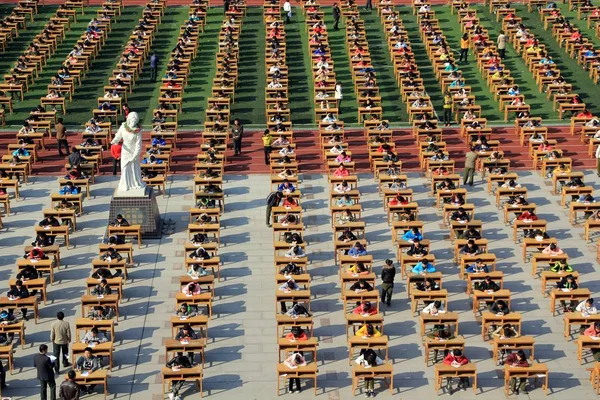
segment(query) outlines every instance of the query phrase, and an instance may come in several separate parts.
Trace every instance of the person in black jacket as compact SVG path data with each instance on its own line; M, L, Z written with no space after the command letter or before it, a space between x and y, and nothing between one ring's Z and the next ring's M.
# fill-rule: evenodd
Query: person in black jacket
M76 373L74 370L70 370L67 375L67 377L61 384L59 390L59 398L62 400L79 400L81 393L80 387L75 381Z
M15 285L9 290L8 295L9 298L12 298L17 300L20 299L28 298L30 295L27 288L23 286L22 280L17 280ZM23 318L26 322L28 320L27 313L27 308L23 307L22 306L21 310ZM10 308L8 310L9 314L13 314L14 309Z
M575 277L571 274L567 274L569 275L563 277L555 286L559 289L565 289L574 290L578 289L578 284ZM563 312L570 312L574 311L578 304L578 300L571 300L568 307L565 300L561 300L561 305L563 309Z
M334 3L333 8L333 14L334 24L333 26L335 31L339 31L339 27L338 27L341 15L341 11L339 7L338 3Z
M283 196L282 192L278 191L270 193L266 200L267 204L266 211L266 223L268 227L271 227L271 216L272 208L278 206L279 206L280 203Z
M191 368L192 366L188 357L185 357L182 352L178 352L177 355L170 360L166 363L166 367L171 368ZM173 400L174 398L179 396L179 392L186 381L172 381L171 393L169 395L169 399Z
M52 216L48 216L39 222L39 226L43 227L50 226L59 226L61 225L59 220L56 218Z
M46 354L48 350L48 346L44 344L39 346L39 354L34 355L33 364L37 371L37 377L40 381L41 387L40 400L47 400L47 389L49 386L50 392L50 400L56 400L56 386L53 366L51 360Z
M425 256L429 253L427 249L424 245L420 244L420 242L416 237L412 242L411 246L407 252L407 255L412 256Z
M394 284L394 280L396 272L394 265L392 260L387 259L381 273L381 277L382 281L381 290L382 294L381 295L382 302L389 306L391 305L391 300Z
M47 236L45 232L41 232L36 235L36 239L32 242L32 246L43 247L51 246L53 245L55 240L55 236Z

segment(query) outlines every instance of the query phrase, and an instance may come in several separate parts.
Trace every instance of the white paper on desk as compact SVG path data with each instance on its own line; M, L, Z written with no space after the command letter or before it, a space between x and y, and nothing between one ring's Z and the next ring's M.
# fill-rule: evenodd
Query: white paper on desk
M439 310L438 313L440 314L444 314L447 312L444 310Z
M570 289L568 288L562 288L561 290L564 292L570 292Z
M600 340L600 337L595 336L591 336L592 339L595 340Z
M89 375L90 374L89 371L82 371L81 374L81 376L85 377Z
M542 378L547 376L544 374L537 374L536 377Z

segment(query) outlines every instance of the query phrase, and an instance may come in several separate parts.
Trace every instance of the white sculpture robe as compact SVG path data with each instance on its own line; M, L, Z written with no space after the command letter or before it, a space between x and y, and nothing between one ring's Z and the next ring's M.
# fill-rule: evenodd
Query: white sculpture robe
M126 121L120 127L111 143L116 144L122 141L122 148L120 166L121 164L121 176L118 188L119 193L144 189L146 185L142 180L141 171L140 155L142 151L142 130L138 126L139 118L136 112L131 112L128 116Z

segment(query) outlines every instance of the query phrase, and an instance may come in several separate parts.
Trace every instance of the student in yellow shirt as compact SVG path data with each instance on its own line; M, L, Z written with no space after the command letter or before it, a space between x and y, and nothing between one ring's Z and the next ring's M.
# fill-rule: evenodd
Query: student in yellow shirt
M360 337L366 338L379 337L381 336L381 333L371 324L364 324L355 334L355 336Z
M465 33L462 37L460 47L461 47L460 52L459 62L462 62L464 56L464 61L467 62L467 58L469 46L469 38L467 33Z

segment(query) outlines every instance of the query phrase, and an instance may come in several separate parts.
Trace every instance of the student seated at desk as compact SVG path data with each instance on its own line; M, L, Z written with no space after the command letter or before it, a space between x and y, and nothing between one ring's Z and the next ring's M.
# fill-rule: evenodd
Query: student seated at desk
M381 337L382 335L380 331L374 326L371 324L363 324L363 325L360 329L356 331L355 336L360 337L364 339L376 337Z
M436 291L440 290L440 288L438 284L431 278L427 278L421 282L417 282L415 288L420 291L430 292L432 291Z
M112 247L109 247L104 253L99 256L99 259L106 262L111 262L115 259L118 263L119 262L124 258L116 251L116 249Z
M511 179L509 180L504 182L500 187L503 188L511 188L509 189L521 188L521 185L514 180L515 179Z
M573 275L569 274L565 276L560 280L556 284L556 288L565 291L569 291L578 289L578 284L576 279ZM571 300L569 306L566 305L566 301L562 300L560 302L564 312L571 312L575 310L575 308L578 304L576 300Z
M37 247L35 247L28 252L24 254L23 258L26 259L39 261L40 260L47 260L48 256L44 253L42 249Z
M276 163L280 165L291 164L292 162L289 156L284 156Z
M145 157L142 161L142 164L155 165L161 164L164 162L160 159L156 158L156 156L154 155L150 155L150 157L146 158Z
M403 234L402 239L403 240L408 241L406 242L414 243L415 240L419 241L423 239L422 235L417 227L413 227L408 231Z
M458 210L453 213L450 218L453 221L457 221L462 223L466 223L470 221L470 218L468 214L464 209L463 207L459 207Z
M197 306L192 304L188 304L184 302L180 305L181 306L177 309L176 314L179 318L190 318L195 316L201 314L199 311Z
M371 291L373 290L373 287L367 282L361 279L350 286L349 290L356 292L354 293L359 293ZM360 305L360 302L357 302L357 306Z
M300 341L304 341L308 340L308 335L301 327L295 326L291 328L291 332L285 335L285 338L292 342ZM299 354L303 355L303 352L300 351Z
M277 176L281 178L286 178L293 177L296 175L289 169L284 169L284 170L277 175Z
M338 217L338 220L337 220L339 224L342 224L350 222L354 222L357 220L356 219L350 209L346 209L342 214L342 215Z
M122 274L122 270L118 269L116 269L114 274L112 273L110 269L103 267L96 269L92 275L92 278L97 279L108 279L120 277Z
M280 286L279 286L278 290L282 291L285 293L291 293L292 291L296 291L300 290L300 288L293 278L290 278L290 279ZM280 302L281 307L281 311L282 315L287 313L287 308L285 300ZM296 306L298 304L295 302L293 302L292 306Z
M455 349L444 358L443 363L450 366L458 367L469 363L468 357L464 356L461 350ZM470 386L469 377L459 377L458 390L465 391L468 386ZM453 392L452 385L452 378L447 378L447 383L445 389L450 396Z
M462 247L459 253L462 255L475 255L483 253L483 250L477 245L473 239L469 239L466 245Z
M5 310L0 313L0 326L5 326L14 324L18 322L17 318L12 314ZM2 332L0 335L0 346L6 346L12 344L14 337L14 333L8 333Z
M295 369L301 366L306 366L306 361L303 356L299 352L295 352L286 359L283 363L286 366L291 369ZM290 378L289 381L288 391L291 393L301 392L300 382L300 378ZM294 390L294 384L297 387Z
M179 329L179 330L175 337L175 339L183 343L188 343L192 340L198 339L198 335L192 328L188 323ZM194 357L194 352L188 352L188 359L191 365L193 365Z
M82 373L86 373L90 374L102 368L102 364L100 359L93 355L93 349L90 347L86 347L84 351L84 355L79 357L76 362L75 369ZM80 385L81 391L88 394L92 394L96 385L90 385L86 387L85 385Z
M401 174L401 169L398 167L394 165L391 166L386 169L385 173L386 175L391 177L394 178L400 174Z
M428 250L425 246L421 244L419 239L415 238L416 239L412 239L412 243L409 249L406 254L410 256L416 257L420 257L425 256L428 254Z
M206 179L218 178L220 174L219 173L218 171L211 169L213 168L208 168L208 169L201 173L200 176L201 178Z
M511 324L504 324L504 325L494 330L491 334L492 337L500 339L516 338L520 336L517 331ZM508 350L501 349L500 354L501 358L498 364L500 366L504 364L504 358Z
M394 181L392 183L388 184L388 188L392 190L401 190L406 189L406 184L402 181L399 179L394 179Z
M99 284L95 286L91 293L91 294L99 297L112 294L112 290L108 283L106 279L102 279Z
M530 366L527 360L527 358L523 350L518 350L517 352L509 354L505 361L502 363L505 365L509 365L515 367L528 367ZM526 389L527 383L527 378L516 378L511 378L510 385L512 392L511 394L515 394L518 395L520 391L526 394L528 393ZM517 385L517 379L518 379L518 388Z
M88 318L94 320L109 320L113 319L116 315L115 311L112 307L108 306L105 307L101 306L95 306L90 310L88 314Z
M64 177L64 179L88 179L88 177L83 173L79 167L74 167L69 170L69 171Z
M277 222L281 224L283 226L296 225L298 222L296 215L292 214L285 214L287 215L280 216Z
M488 273L489 271L487 266L481 259L477 259L475 262L468 265L465 271L468 273Z
M396 196L392 198L389 202L389 205L393 206L400 205L405 205L409 203L409 202L405 197L400 195L396 195Z
M295 259L300 258L306 256L305 252L304 251L301 246L295 245L294 245L285 253L285 257L288 258Z
M446 178L445 180L439 183L436 187L434 191L434 193L437 193L438 190L452 190L456 189L456 187L454 183L450 178Z
M30 297L30 294L27 288L23 284L22 280L17 280L14 286L11 287L7 294L8 298L12 300L16 300L23 299ZM27 312L27 308L22 306L21 310L24 321L28 321ZM9 307L8 313L12 315L14 309Z
M411 272L414 274L419 275L423 275L427 273L431 273L436 272L436 269L434 265L429 263L429 261L425 258L417 263L412 269Z
M450 204L454 206L461 206L465 204L465 201L463 195L459 193L454 193L450 198L446 197L444 197L443 202L446 204Z
M346 272L356 276L365 275L366 275L370 273L369 269L362 263L356 263L348 268Z
M357 239L353 232L348 228L346 228L338 238L338 240L343 242L346 243L352 241L357 240Z
M123 227L130 226L129 222L120 214L118 214L115 219L116 220L112 221L109 225L111 226L118 227Z
M70 210L74 211L76 215L79 215L79 207L77 207L74 203L70 202L65 199L62 199L54 208L55 210L60 211L65 211ZM61 218L61 221L63 225L69 225L70 227L71 222L72 221L68 218Z
M203 247L199 247L189 254L189 258L196 260L206 260L211 258L211 256Z
M83 343L88 344L93 344L95 345L108 342L108 340L104 333L100 332L97 327L93 327L89 332L87 332L82 340Z
M367 250L365 246L360 242L356 241L352 248L351 248L347 251L347 255L354 257L364 256L367 255Z
M485 276L483 281L476 282L473 289L482 291L493 292L500 290L500 286L495 282L489 276ZM503 300L499 300L495 302L491 301L486 301L486 304L490 312L494 312L498 309L501 310L506 306L505 302ZM509 311L504 312L508 313Z
M349 170L347 170L343 164L339 164L338 168L333 172L333 175L336 177L340 177L349 176Z
M287 196L283 202L282 206L287 208L298 207L299 205L298 201L291 196Z
M367 302L362 302L361 304L354 308L352 312L353 314L365 316L374 315L378 313L377 308L373 306L370 302L366 301Z
M295 192L296 188L293 185L293 184L286 179L278 186L278 189L276 190L285 194L291 193Z
M352 189L349 184L345 181L342 182L335 186L334 191L337 193L345 193L351 191Z
M552 243L542 250L542 253L552 255L559 255L564 254L563 250L556 244L554 243Z
M377 356L376 352L372 349L365 349L359 357L355 361L355 363L364 367L369 368L384 364L383 363L383 360ZM366 397L375 397L374 382L374 378L364 378L365 384Z
M279 271L279 273L283 275L290 280L293 275L299 275L304 273L303 269L299 267L296 263L292 262L290 262Z
M26 281L32 279L37 279L42 277L43 276L42 272L37 270L33 265L27 265L26 267L20 270L16 277L17 280L21 280ZM37 293L37 290L33 290L30 294L34 297Z
M195 218L194 222L199 225L204 225L209 224L212 222L212 218L207 214L206 213L202 213L202 214Z
M192 363L189 358L183 355L183 352L178 352L173 358L166 363L166 367L170 368L174 371L178 371L182 368L192 368ZM180 400L179 392L183 386L185 382L184 380L172 380L171 392L169 394L169 400Z
M190 282L190 283L183 287L182 289L182 293L183 293L187 296L189 296L198 295L202 293L202 289L200 285L194 282Z
M342 207L347 206L352 206L354 203L353 199L347 194L343 195L345 196L339 198L336 202L336 206Z
M207 197L201 196L196 203L196 207L201 209L214 208L216 203L214 199L210 199Z
M37 224L41 227L57 227L61 225L58 219L53 216L47 216L41 221Z

